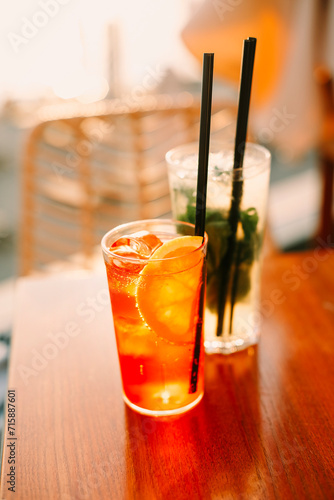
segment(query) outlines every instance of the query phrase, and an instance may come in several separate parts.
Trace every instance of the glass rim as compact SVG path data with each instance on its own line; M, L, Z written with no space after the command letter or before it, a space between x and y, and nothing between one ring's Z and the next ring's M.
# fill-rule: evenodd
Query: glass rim
M195 229L195 225L184 221L180 221L173 219L144 219L118 225L103 235L101 242L102 252L110 257L124 260L126 262L145 265L151 261L151 257L145 258L140 258L128 257L120 255L111 251L109 247L107 247L106 242L111 233L117 232L128 227L135 226L139 224L150 224L154 223L162 225L180 225ZM181 256L170 257L166 257L159 259L154 259L154 262L157 263L165 261L172 262L177 260L194 254L199 251L202 251L206 247L208 240L208 234L205 232L203 240L200 246ZM189 236L187 235L176 235L179 236ZM127 235L131 237L131 234Z
M252 164L235 169L225 169L219 166L215 167L221 172L232 173L243 171L248 171L259 167L260 166L265 167L265 162L269 161L268 169L270 165L271 153L268 148L259 144L251 142L246 142L245 158L247 154L247 147L251 147L251 149L263 154L263 156L257 161L253 159ZM187 151L188 150L195 154L198 153L198 142L190 142L179 145L173 148L166 153L165 158L166 162L173 168L178 167L182 164L182 159L174 160L173 156L183 150ZM209 153L218 153L225 150L229 150L234 151L234 140L221 142L213 140L214 141L210 141L210 146ZM195 170L193 166L188 166L183 164L182 167L185 171L193 171Z

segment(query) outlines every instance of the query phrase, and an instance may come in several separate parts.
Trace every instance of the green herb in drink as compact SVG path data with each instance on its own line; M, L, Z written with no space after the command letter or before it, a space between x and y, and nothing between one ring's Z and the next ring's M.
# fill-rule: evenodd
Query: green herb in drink
M257 230L259 218L255 208L240 210L235 252L233 260L233 268L231 274L233 283L229 283L229 294L227 300L233 305L244 298L249 293L251 286L251 273L253 264L257 257L260 249L262 236ZM219 273L222 260L224 258L228 248L228 240L231 234L231 228L228 219L228 210L214 210L207 208L206 217L206 231L208 235L207 266L207 284L206 305L211 312L217 312L218 296L221 277ZM194 223L195 217L195 206L190 193L186 193L190 199L184 214L178 214L177 218L182 221Z

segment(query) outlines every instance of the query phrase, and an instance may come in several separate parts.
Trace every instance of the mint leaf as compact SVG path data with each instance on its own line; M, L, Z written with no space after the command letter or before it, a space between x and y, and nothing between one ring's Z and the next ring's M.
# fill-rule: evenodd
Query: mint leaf
M250 208L248 209L240 212L240 219L245 237L246 240L249 240L256 231L257 226L259 219L258 213L257 212L255 208Z
M208 235L207 264L207 286L206 303L208 308L213 312L217 312L219 283L222 277L218 275L220 264L226 253L228 248L228 240L231 234L231 230L228 219L228 211L207 209L206 214L206 231ZM237 246L236 255L238 255L238 262L234 262L232 276L234 275L235 266L237 266L236 299L238 301L243 299L249 292L251 285L251 272L253 263L257 255L261 242L261 235L257 232L257 228L259 219L258 214L254 207L240 211L240 221L244 237L237 240ZM178 217L179 220L195 224L196 212L195 202L192 196L190 202L187 206L186 212Z
M227 220L214 220L206 223L206 231L208 235L209 242L208 247L208 273L211 267L212 271L219 268L220 262L224 256L227 250L228 244L228 239L231 233L231 229Z

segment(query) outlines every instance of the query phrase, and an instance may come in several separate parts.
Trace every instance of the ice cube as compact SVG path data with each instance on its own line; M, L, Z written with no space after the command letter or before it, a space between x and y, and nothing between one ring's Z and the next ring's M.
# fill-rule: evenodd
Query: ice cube
M111 249L114 252L117 247L117 250L121 250L123 253L133 254L133 256L137 258L141 258L148 259L157 248L162 245L161 240L152 234L149 233L142 236L138 237L125 236L117 240L112 244Z
M161 246L162 244L162 242L156 235L148 233L148 234L142 236L142 237L138 239L143 242L149 247L151 251L151 256L155 251L155 250Z
M111 245L110 250L121 257L144 260L148 259L158 247L162 245L161 240L154 235L147 233L140 237L126 236L120 238ZM144 264L136 263L124 260L113 258L112 262L114 266L134 272L138 272L143 268Z

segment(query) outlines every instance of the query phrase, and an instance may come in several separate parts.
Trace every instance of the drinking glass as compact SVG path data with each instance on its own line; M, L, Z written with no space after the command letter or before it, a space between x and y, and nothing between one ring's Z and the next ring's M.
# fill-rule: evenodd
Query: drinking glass
M208 237L194 237L194 226L188 223L161 219L132 222L117 227L108 232L102 239L102 249L106 267L123 388L123 396L126 403L133 409L140 413L155 416L173 415L187 411L201 400L204 388L203 375L204 354L202 328L205 281L205 257Z
M234 155L234 143L212 143L210 147L207 192L206 229L208 236L207 267L207 284L204 335L206 352L228 354L238 351L258 342L259 338L261 313L260 296L260 282L263 238L266 218L271 158L270 152L262 146L251 143L246 143L243 169L233 169ZM173 215L176 219L193 223L195 221L198 151L198 143L193 143L180 146L166 153ZM236 232L232 231L235 225Z

